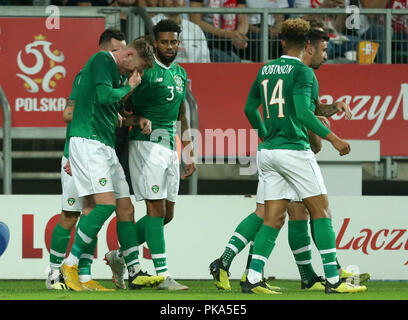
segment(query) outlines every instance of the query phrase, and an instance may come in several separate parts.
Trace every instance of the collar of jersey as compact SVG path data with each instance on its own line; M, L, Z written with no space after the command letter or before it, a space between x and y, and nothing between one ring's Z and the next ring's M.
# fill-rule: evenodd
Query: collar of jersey
M109 53L116 64L117 64L115 56L114 57L113 52L109 51Z
M156 63L163 68L168 69L170 69L173 64L173 63L169 66L168 67L166 66L157 59L155 55L153 55Z
M299 58L291 56L286 55L282 55L281 58L290 59L298 60L298 61L302 62Z

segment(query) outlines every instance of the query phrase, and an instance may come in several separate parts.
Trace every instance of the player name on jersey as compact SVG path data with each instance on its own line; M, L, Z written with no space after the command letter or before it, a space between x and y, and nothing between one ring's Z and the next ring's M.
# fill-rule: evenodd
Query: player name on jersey
M267 65L262 68L262 75L277 74L289 74L292 70L294 66L292 65L275 65L271 64L273 65Z

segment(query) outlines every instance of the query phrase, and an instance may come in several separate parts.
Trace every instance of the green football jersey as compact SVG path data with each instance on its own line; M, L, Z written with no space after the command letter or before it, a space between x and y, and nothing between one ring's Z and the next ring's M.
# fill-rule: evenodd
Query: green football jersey
M77 92L81 74L82 70L75 76L73 83L71 93L68 99L71 100L76 101L77 97ZM68 123L67 125L66 132L66 136L64 148L64 154L63 152L64 157L69 158L69 149L70 133L71 123Z
M314 113L318 98L319 86L313 70L305 65L297 58L285 55L264 65L260 70L251 88L248 98L258 102L262 105L264 124L266 131L264 138L264 142L259 145L259 149L280 149L303 150L310 149L308 130L305 124L300 121L298 112L295 107L294 96L299 95L303 96L306 103L301 107L306 109L302 112ZM317 124L321 134L325 135L328 133Z
M185 100L187 79L186 70L176 63L172 63L168 68L155 58L155 63L152 69L145 70L141 84L137 87L132 95L132 107L134 113L150 120L152 124L152 134L148 135L143 135L140 131L140 126L133 127L128 138L134 140L151 141L162 145L175 151L176 146L175 142L177 126L177 122L181 103Z
M132 90L129 84L124 85L126 77L120 74L116 63L112 54L106 51L100 51L91 57L82 70L81 76L77 92L77 96L70 131L70 137L76 136L99 141L113 148L116 140L114 132L117 123L118 111L120 107L120 100Z

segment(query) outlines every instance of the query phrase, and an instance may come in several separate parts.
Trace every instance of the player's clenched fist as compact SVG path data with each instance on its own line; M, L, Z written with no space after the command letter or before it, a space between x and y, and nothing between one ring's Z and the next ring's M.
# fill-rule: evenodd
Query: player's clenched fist
M141 76L137 70L135 70L130 77L129 76L128 82L132 89L133 89L138 86L141 82Z
M141 133L147 135L151 133L152 131L152 125L150 120L142 117L140 117L139 120L139 125L141 129Z

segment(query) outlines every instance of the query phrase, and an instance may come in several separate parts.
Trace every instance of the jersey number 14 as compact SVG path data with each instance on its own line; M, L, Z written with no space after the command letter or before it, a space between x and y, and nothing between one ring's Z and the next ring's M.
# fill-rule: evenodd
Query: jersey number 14
M278 106L278 117L280 118L284 117L283 107L285 103L285 99L283 97L283 80L279 79L276 83L274 88L272 92L271 98L269 102L269 104L267 100L268 86L269 79L264 79L261 83L263 87L264 96L265 100L265 105L267 113L267 118L270 118L269 111L269 106L271 106L277 104Z

